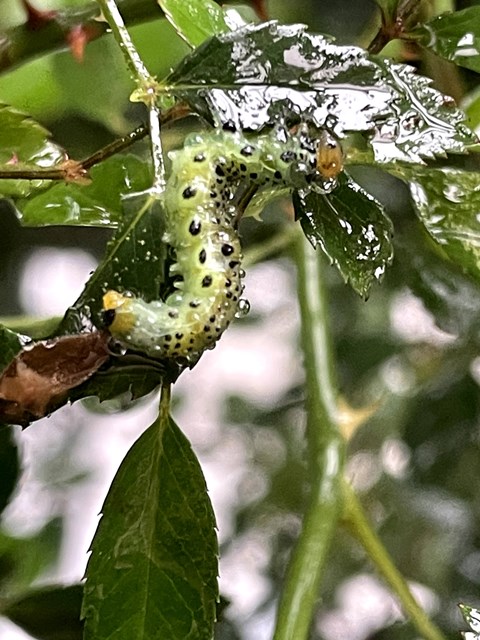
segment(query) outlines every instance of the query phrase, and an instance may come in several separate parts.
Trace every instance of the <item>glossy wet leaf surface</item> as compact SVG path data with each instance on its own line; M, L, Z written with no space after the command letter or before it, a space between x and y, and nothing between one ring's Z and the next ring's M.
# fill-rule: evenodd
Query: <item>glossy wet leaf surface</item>
M51 182L47 189L25 201L17 203L20 221L27 226L69 225L84 226L118 226L122 220L123 210L122 199L133 193L144 191L152 184L151 169L149 163L133 155L116 155L93 167L89 173L91 184L83 185L61 181Z
M463 171L455 169L420 169L414 173L405 169L397 169L408 185L416 211L427 231L453 261L478 280L480 279L480 173Z
M463 617L464 617L466 623L470 626L471 630L470 632L461 632L465 640L478 640L480 637L480 611L475 608L465 604L460 604L459 607Z
M306 235L314 247L320 246L328 256L332 263L336 265L345 281L350 283L354 290L362 296L367 297L373 283L380 281L393 257L391 238L392 226L381 205L350 178L341 173L337 187L329 194L322 195L311 192L306 195L294 193L294 207Z
M216 34L230 31L225 19L225 15L223 9L212 0L190 0L186 2L183 0L158 0L158 3L163 10L168 20L174 27L179 35L192 47L197 47L208 38Z
M58 166L67 158L63 149L51 141L49 132L35 121L24 114L11 107L0 104L0 169L4 171L14 168L26 168L30 169L47 168ZM34 181L10 179L0 179L0 196L10 196L15 197L26 196L36 190L44 188L48 184L44 181Z
M449 152L463 152L465 145L476 143L476 136L463 124L464 116L449 99L431 87L429 79L415 74L412 68L367 56L364 50L356 47L338 46L324 36L308 33L303 25L281 25L272 22L254 26L248 26L228 34L212 38L184 59L165 81L171 92L190 103L193 108L218 123L233 122L238 128L255 130L284 118L291 119L300 114L320 127L327 127L340 137L346 132L362 132L370 136L376 162L398 159L408 162L422 162L422 158L434 157Z
M214 517L201 470L189 443L172 420L166 416L159 418L132 447L117 473L102 510L102 517L92 545L92 554L88 564L83 613L86 618L85 640L156 640L166 638L170 640L208 640L212 636L217 594L217 546Z
M445 13L418 27L409 34L418 40L420 44L437 54L456 64L480 73L480 6L476 5L453 13Z
M166 248L162 241L163 229L163 218L161 204L147 193L135 195L123 202L125 207L122 223L109 243L103 260L92 275L80 297L68 311L59 329L59 333L76 333L90 326L92 322L100 328L105 326L102 314L102 298L106 291L111 289L131 292L138 295L140 292L146 299L158 299L161 285L164 279L164 263Z

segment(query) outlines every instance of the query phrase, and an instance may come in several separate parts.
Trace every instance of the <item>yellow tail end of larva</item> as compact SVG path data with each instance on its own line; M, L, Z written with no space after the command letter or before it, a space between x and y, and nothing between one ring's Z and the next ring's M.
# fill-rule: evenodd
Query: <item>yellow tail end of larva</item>
M135 318L133 313L131 310L131 298L126 297L114 290L109 290L103 297L103 311L114 311L114 316L113 321L109 324L109 329L112 334L116 334L123 335L129 332L133 327L135 323Z

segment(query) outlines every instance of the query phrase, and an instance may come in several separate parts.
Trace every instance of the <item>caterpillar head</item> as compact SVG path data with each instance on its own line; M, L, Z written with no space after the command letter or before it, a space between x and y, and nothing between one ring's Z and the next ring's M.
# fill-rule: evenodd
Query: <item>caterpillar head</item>
M326 180L335 179L343 169L343 154L340 142L327 131L323 130L318 139L316 153L317 169L321 176Z
M124 335L128 333L135 324L135 317L131 308L132 302L132 298L127 297L114 290L109 290L103 297L103 310L105 323L107 324L112 335Z

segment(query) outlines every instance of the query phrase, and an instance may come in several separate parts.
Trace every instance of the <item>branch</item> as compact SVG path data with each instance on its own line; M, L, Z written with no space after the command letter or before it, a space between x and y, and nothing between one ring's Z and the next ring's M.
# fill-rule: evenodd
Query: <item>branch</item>
M306 640L314 613L324 565L341 510L341 493L340 482L344 450L343 441L337 429L336 385L334 375L334 364L328 325L328 312L321 256L314 252L303 236L299 235L297 247L298 291L302 321L302 336L306 375L307 407L307 443L309 458L310 497L303 521L302 530L288 568L284 589L279 606L274 640Z
M29 168L12 165L7 169L0 170L0 179L54 180L60 180L70 182L80 181L88 179L88 170L110 157L126 149L149 134L149 130L146 124L142 124L126 135L112 142L81 161L71 159L53 168ZM160 123L163 125L185 117L191 112L187 105L180 103L160 114Z
M414 598L404 578L395 566L387 551L369 522L359 501L351 487L344 480L343 485L344 507L344 522L350 532L362 546L379 573L389 586L400 602L404 611L415 626L420 636L428 640L446 640L441 632L430 619Z

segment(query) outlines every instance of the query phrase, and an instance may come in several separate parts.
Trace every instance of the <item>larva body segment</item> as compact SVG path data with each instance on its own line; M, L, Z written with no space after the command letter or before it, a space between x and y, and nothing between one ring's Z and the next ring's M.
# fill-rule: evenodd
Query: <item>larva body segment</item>
M193 363L206 348L213 347L235 315L242 290L240 265L242 257L239 237L234 222L236 212L231 202L239 182L257 185L306 186L317 171L317 146L302 132L294 136L260 135L250 141L240 132L215 131L204 135L196 134L187 138L183 148L170 154L172 165L164 196L166 219L164 239L175 251L176 262L171 266L171 274L179 277L175 282L175 291L164 301L149 302L110 291L104 295L104 310L115 315L109 328L111 334L127 346L157 358L186 360Z

